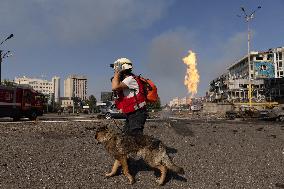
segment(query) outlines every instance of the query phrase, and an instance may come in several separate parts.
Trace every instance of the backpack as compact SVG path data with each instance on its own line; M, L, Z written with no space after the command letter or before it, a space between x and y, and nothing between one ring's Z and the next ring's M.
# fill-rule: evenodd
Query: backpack
M159 97L158 96L157 88L153 81L149 79L146 79L140 75L136 77L139 79L140 79L141 83L143 84L144 92L146 98L146 102L149 103L153 103L157 102Z

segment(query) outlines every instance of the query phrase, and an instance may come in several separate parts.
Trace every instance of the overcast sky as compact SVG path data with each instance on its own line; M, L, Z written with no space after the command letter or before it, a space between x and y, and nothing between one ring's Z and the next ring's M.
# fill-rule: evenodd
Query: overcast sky
M2 78L13 80L16 76L43 77L50 80L53 75L61 76L61 86L65 78L70 74L82 74L88 77L88 94L94 94L100 101L100 91L111 91L110 79L114 71L108 66L118 58L127 57L133 61L135 73L144 75L152 79L157 85L162 102L166 103L175 96L184 97L188 94L183 82L186 71L186 65L182 63L182 58L187 55L188 50L192 50L197 53L200 82L198 89L198 96L204 96L210 81L225 71L226 67L246 54L247 46L247 26L243 19L235 16L242 13L239 7L243 6L252 11L258 6L262 6L252 24L253 33L252 44L252 50L265 50L276 47L284 46L284 39L283 35L284 27L284 0L278 0L181 0L68 0L1 0L0 9L0 38L3 39L11 33L16 36L1 46L1 50L11 50L15 56L4 59L2 66Z

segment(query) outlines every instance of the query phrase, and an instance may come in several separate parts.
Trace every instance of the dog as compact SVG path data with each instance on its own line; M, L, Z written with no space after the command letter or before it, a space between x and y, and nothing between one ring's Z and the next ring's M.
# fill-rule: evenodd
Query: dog
M154 138L146 135L142 135L132 136L114 133L105 126L105 127L98 128L95 135L95 139L100 143L104 145L107 151L113 156L115 160L111 172L106 174L105 177L110 177L115 175L119 167L122 166L123 174L129 179L129 184L134 184L135 180L131 174L130 174L127 161L130 156L135 155L142 158L149 166L160 170L161 174L160 178L157 181L159 185L163 185L165 180L168 169L175 172L180 174L184 174L184 169L175 165L167 154L165 145L161 141Z

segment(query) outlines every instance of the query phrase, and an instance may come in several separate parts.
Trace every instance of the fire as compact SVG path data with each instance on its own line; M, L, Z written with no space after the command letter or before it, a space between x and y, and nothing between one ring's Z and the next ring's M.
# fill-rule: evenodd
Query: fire
M198 85L199 81L199 75L196 65L197 67L196 55L193 51L189 51L189 52L188 56L184 57L183 60L184 64L188 65L187 66L187 72L185 76L184 83L185 86L187 87L188 93L191 93L191 97L192 99L197 92Z

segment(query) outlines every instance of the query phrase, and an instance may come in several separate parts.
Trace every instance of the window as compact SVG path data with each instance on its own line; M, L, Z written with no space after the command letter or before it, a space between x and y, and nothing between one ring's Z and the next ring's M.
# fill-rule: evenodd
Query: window
M257 55L256 60L263 60L263 57L258 56Z
M279 67L282 67L283 65L281 60L279 63Z
M280 52L279 55L279 60L282 60L282 52Z
M273 54L268 54L267 57L268 61L269 60L273 59Z

